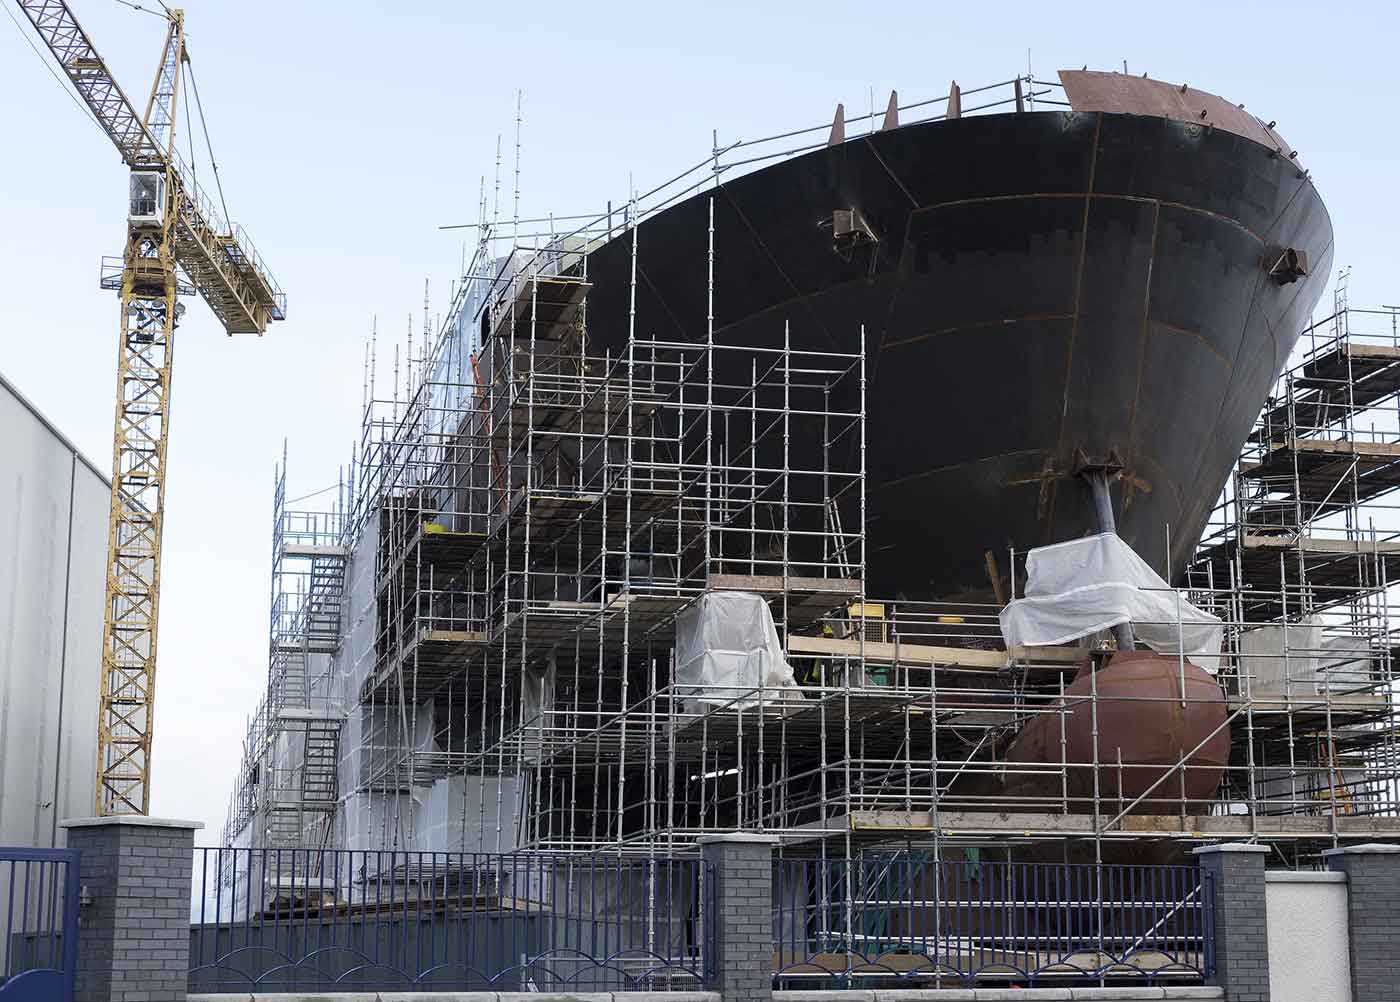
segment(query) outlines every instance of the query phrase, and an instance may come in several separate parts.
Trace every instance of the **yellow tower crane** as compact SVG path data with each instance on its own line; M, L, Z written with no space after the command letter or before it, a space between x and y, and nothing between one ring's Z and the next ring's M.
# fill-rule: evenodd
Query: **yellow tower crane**
M263 334L271 321L285 319L285 298L241 228L230 225L198 188L191 170L175 151L176 109L189 59L185 44L183 11L164 8L168 26L163 52L143 115L136 112L66 3L59 0L15 0L131 171L127 239L120 267L105 268L102 285L119 291L121 307L96 779L96 810L99 815L148 814L156 666L161 550L174 333L184 309L178 296L198 291L229 334Z

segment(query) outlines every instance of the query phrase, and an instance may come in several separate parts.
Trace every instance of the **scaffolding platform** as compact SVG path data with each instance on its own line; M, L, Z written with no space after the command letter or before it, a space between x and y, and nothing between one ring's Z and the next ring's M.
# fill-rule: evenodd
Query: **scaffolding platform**
M1266 621L1299 611L1299 590L1305 584L1313 590L1313 604L1331 604L1351 598L1356 592L1379 585L1381 572L1387 581L1400 579L1400 539L1328 538L1305 533L1249 534L1226 538L1197 551L1195 568L1204 575L1208 567L1216 582L1229 582L1232 564L1255 591L1241 594L1253 621ZM1292 607L1286 609L1285 594L1289 594Z
M345 546L336 544L312 544L289 542L284 542L281 548L281 552L284 556L291 557L318 558L338 558L345 559L348 555L348 550Z
M1266 407L1248 441L1261 442L1268 440L1271 429L1293 426L1319 430L1344 422L1352 408L1371 406L1400 391L1400 347L1343 341L1322 351L1304 363L1293 380L1294 393L1291 403L1286 399Z
M1322 512L1338 512L1357 503L1372 500L1400 486L1400 442L1367 441L1347 438L1308 438L1289 434L1265 444L1263 454L1257 462L1241 463L1238 476L1245 482L1255 482L1265 486L1270 493L1320 508ZM1353 475L1354 467L1355 487L1349 490L1345 485Z
M407 542L406 551L415 546L419 548L418 556L421 562L432 567L437 571L447 574L459 572L464 569L480 550L487 538L484 533L454 530L448 529L434 522L423 522L415 536Z
M1246 756L1248 741L1253 740L1259 753L1273 762L1289 762L1296 751L1296 743L1324 739L1338 752L1363 752L1389 743L1395 736L1386 725L1395 713L1395 702L1388 694L1373 692L1359 692L1342 695L1256 695L1251 701L1232 696L1228 705L1232 711L1252 702L1250 719L1237 718L1232 734L1236 751Z
M303 641L280 639L274 641L272 651L275 655L286 656L294 656L304 654L330 654L339 648L339 640L331 637L308 637Z
M669 647L674 635L675 615L693 600L693 596L682 594L647 594L642 590L613 595L606 604L561 600L537 601L505 618L489 640L492 647L513 650L519 664L539 664L555 650L563 650L573 657L577 640L579 663L596 663L597 654L620 655L625 641L639 646L645 641Z
M579 323L582 308L591 285L583 279L562 275L546 275L540 274L511 282L496 300L492 313L494 317L493 336L529 339L533 331L538 338L542 327L546 331L561 327L572 329Z
M397 655L384 658L375 672L364 680L360 690L360 703L379 701L397 703L399 698L396 682L398 665L403 665L409 678L406 688L420 699L429 697L444 685L463 675L467 665L489 645L489 637L483 632L460 630L422 629L417 632Z
M586 368L590 363L601 370L604 359L580 359L581 372L576 375L543 372L531 372L515 377L512 400L499 403L491 424L491 441L495 448L524 444L530 434L552 439L589 438L603 435L629 415L635 422L648 418L666 404L666 395L656 389L632 386L617 389L607 375L588 375Z
M1290 839L1329 841L1334 837L1346 840L1400 840L1400 816L1208 815L1114 814L1060 814L1048 812L1007 812L947 810L935 814L925 811L857 811L811 826L826 831L845 828L867 838L888 837L893 834L938 833L945 836L1015 835L1024 837L1147 838L1207 840Z
M484 533L450 529L428 514L403 512L411 521L407 527L398 527L394 534L393 545L383 547L379 555L380 563L376 573L376 592L382 599L390 589L391 584L401 584L404 578L411 578L414 587L445 584L463 573L482 550L487 538ZM387 517L395 513L385 507L383 515Z
M622 538L629 528L636 533L654 519L667 519L677 508L683 496L680 491L635 489L631 491L596 492L528 491L516 491L509 509L493 516L490 545L500 560L508 549L519 549L528 536L531 545L546 547L568 536L577 536L584 543L599 543L605 538L621 546L626 544Z
M896 643L848 638L817 637L793 635L788 638L788 650L792 655L847 659L862 659L868 664L948 667L966 670L1000 672L1015 664L1020 668L1059 671L1077 671L1085 662L1090 652L1080 647L1017 647L1010 649L983 649L910 643Z
M787 630L797 630L817 622L835 609L847 607L863 595L864 585L862 581L848 578L831 578L721 573L708 575L707 588L713 591L740 591L757 593L770 600L784 600Z

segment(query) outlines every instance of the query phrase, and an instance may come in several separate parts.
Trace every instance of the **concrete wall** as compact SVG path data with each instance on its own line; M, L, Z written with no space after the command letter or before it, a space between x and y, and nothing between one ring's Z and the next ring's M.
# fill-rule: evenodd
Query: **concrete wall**
M1267 935L1271 1002L1352 1002L1348 953L1347 885L1344 873L1271 871L1266 874Z
M0 377L0 579L0 844L46 847L64 843L58 819L93 814L101 638L110 489L108 479L10 385Z

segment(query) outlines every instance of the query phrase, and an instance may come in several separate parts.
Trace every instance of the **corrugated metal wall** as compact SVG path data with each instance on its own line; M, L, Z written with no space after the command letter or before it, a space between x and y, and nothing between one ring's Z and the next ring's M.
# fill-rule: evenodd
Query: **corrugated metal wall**
M58 820L91 815L94 811L96 731L109 499L108 479L8 383L0 377L0 844L50 846L63 842Z

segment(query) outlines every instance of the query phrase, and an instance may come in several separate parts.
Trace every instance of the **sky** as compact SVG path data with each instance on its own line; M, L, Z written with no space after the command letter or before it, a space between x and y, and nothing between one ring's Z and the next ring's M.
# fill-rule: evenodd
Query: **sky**
M187 42L231 219L243 224L289 297L288 319L263 338L226 337L205 305L192 302L178 334L173 380L151 813L205 822L201 844L218 843L248 716L266 685L273 470L287 440L292 497L335 484L358 430L365 338L377 320L382 348L411 325L420 331L425 278L438 314L460 267L463 233L438 227L475 220L482 176L490 190L499 136L505 151L501 215L512 213L516 95L521 92L520 216L591 212L673 175L707 155L715 129L722 143L829 121L837 101L854 111L896 89L904 102L1011 78L1030 65L1041 78L1060 68L1122 69L1218 93L1277 125L1313 176L1334 220L1338 267L1352 265L1352 305L1400 304L1400 250L1395 190L1400 144L1388 127L1399 14L1392 3L1078 3L995 4L780 2L506 4L297 0L186 0ZM118 310L114 294L97 289L99 258L122 251L126 173L114 149L29 47L40 44L11 0L0 0L17 21L0 17L0 95L9 147L0 159L0 370L103 469L110 464ZM112 0L69 0L132 101L145 102L164 36L164 20Z

